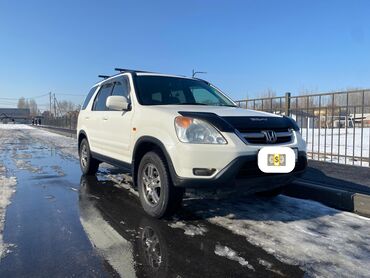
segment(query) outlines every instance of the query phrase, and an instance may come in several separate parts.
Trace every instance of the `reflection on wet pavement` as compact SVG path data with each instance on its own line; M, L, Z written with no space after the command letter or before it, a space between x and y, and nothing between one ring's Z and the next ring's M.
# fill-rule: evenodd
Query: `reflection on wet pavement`
M82 177L79 198L81 221L92 243L119 274L124 276L135 273L140 277L229 277L258 276L301 276L302 272L297 268L285 265L263 251L249 244L241 237L231 234L222 228L211 225L205 221L184 213L174 220L157 220L147 216L143 212L136 197L121 189L116 187L113 182L104 180L100 181L95 177ZM175 223L187 223L183 225L197 227L202 226L205 233L193 234L185 234L182 226Z

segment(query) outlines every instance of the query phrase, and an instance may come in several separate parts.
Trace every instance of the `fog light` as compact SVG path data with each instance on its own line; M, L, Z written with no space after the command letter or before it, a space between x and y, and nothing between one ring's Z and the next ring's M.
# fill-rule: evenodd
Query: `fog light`
M193 168L193 174L197 176L211 176L214 172L215 174L216 169L198 168Z

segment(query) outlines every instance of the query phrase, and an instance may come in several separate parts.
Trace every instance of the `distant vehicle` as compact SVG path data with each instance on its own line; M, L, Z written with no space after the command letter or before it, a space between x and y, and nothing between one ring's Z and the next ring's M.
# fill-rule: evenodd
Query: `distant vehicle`
M138 190L142 206L149 215L159 218L171 214L180 207L185 188L208 187L241 187L244 192L262 192L266 195L278 195L283 186L290 182L305 170L307 163L305 143L294 120L288 117L238 108L232 100L208 82L200 79L129 70L121 70L119 74L109 77L93 86L84 102L78 119L77 134L81 169L84 175L94 175L97 171L100 163L105 162L128 169L131 174L133 184Z

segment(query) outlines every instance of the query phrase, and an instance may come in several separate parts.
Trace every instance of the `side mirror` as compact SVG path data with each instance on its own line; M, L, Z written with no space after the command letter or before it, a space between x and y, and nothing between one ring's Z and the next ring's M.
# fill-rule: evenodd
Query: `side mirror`
M125 96L109 96L106 101L106 105L109 109L118 111L129 110L130 110L130 104Z

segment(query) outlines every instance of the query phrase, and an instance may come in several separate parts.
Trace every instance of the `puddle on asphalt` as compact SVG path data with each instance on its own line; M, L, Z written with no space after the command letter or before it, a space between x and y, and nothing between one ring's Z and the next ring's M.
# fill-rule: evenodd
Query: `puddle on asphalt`
M62 154L56 149L51 149L23 139L19 144L12 144L9 148L16 148L16 154L9 152L4 155L5 164L18 178L17 190L8 209L4 235L4 240L15 245L13 252L0 261L0 277L28 276L40 276L51 277L57 275L61 277L81 276L106 277L116 276L129 277L210 277L278 276L301 277L304 273L297 267L284 264L261 249L250 244L242 237L233 234L223 228L211 224L184 211L180 212L173 220L157 220L147 216L143 211L136 196L105 178L110 172L103 168L100 174L102 180L95 177L82 177L77 160ZM17 161L26 161L27 167L21 167Z
M297 268L283 264L262 250L246 242L244 238L234 235L220 227L214 226L185 212L179 214L172 220L159 220L146 216L140 206L138 199L124 189L117 188L113 182L105 180L99 180L95 177L82 177L79 195L79 202L81 222L92 244L97 250L117 272L124 277L136 276L141 277L210 277L277 276L303 276L302 271ZM228 246L226 251L220 252L220 246ZM260 263L265 261L265 265Z

